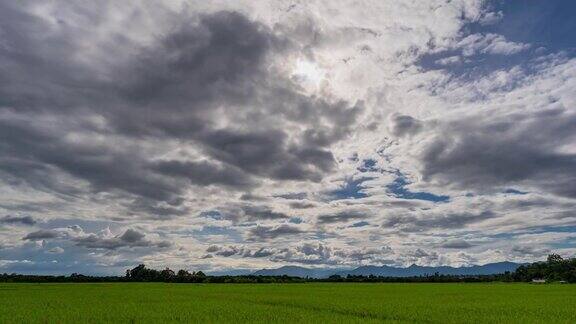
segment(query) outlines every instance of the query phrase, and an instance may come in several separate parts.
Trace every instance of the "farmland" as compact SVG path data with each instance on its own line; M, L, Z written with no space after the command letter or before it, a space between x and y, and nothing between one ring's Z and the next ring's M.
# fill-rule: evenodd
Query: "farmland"
M335 322L407 322L444 323L451 322L553 322L576 323L576 285L543 285L490 283L485 284L383 284L325 283L285 284L172 284L156 283L50 284L0 284L0 323L90 323L113 322L138 323L183 322L222 323L258 322L263 323L314 322L318 323Z

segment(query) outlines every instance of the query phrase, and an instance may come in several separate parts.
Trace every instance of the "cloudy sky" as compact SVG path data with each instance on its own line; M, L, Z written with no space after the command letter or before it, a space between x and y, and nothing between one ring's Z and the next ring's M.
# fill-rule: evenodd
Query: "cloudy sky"
M552 251L568 257L576 254L576 25L573 1L480 1L475 0L393 1L220 1L22 1L0 0L0 272L118 274L141 262L151 266L210 271L269 268L291 265L314 267L355 267L361 265L467 265L503 261L528 262L542 259Z

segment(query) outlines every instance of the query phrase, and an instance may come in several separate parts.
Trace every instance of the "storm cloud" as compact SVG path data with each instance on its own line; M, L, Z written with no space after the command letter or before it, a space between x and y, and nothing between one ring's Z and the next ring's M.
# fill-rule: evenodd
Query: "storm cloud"
M360 109L340 101L333 104L323 99L302 94L296 85L270 67L278 56L287 55L296 48L289 41L258 22L252 21L240 13L223 11L210 14L184 16L174 21L167 32L143 48L120 38L102 46L119 46L134 55L132 60L110 58L107 63L73 59L81 54L74 26L57 27L10 4L2 3L4 19L1 25L7 46L0 53L4 68L1 91L4 99L0 111L0 125L3 140L0 171L5 181L72 196L108 192L138 201L136 211L164 215L179 215L186 208L177 203L189 186L220 186L227 190L242 190L257 187L262 179L318 181L336 165L329 147L348 133ZM181 149L184 142L191 152L176 159L159 158L170 151ZM288 134L284 126L294 122L304 127L300 133ZM38 30L49 30L50 41L39 42ZM81 186L63 182L64 175L81 181ZM9 32L24 24L28 24L18 32ZM94 19L105 13L93 12Z
M576 155L569 152L563 152L560 148L565 145L570 145L576 137L576 116L562 109L552 109L531 113L516 114L496 121L471 120L462 120L448 124L442 131L447 135L432 142L422 155L423 174L425 178L438 181L461 188L480 189L504 188L515 185L532 187L566 197L576 198L576 191L574 175L576 170Z

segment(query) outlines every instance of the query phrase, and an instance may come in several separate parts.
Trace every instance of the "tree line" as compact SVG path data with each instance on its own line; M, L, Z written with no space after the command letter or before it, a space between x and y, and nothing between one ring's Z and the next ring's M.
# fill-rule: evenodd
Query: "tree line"
M542 279L548 282L559 282L561 281L571 283L576 283L576 258L563 259L559 254L550 254L545 262L537 262L520 266L512 275L514 281L518 281L525 282L537 279Z
M142 264L126 271L125 276L87 276L75 273L69 276L28 275L18 274L0 274L0 282L33 282L37 283L48 282L156 282L179 283L293 283L316 282L437 282L530 282L536 279L548 282L559 282L576 283L576 258L564 259L556 254L550 254L546 261L533 263L520 266L516 271L490 275L444 275L437 273L432 275L408 277L356 276L350 275L344 276L334 275L327 278L305 278L285 276L260 276L250 275L228 276L208 276L201 271L191 272L184 270L174 271L168 268L161 270L151 269Z

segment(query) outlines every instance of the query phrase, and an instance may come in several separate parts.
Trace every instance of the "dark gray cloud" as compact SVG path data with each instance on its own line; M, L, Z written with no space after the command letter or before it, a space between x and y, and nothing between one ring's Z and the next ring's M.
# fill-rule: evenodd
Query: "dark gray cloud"
M85 233L81 227L75 225L67 228L51 229L44 229L29 233L22 239L31 241L46 240L61 240L71 242L77 246L92 249L100 249L113 250L126 247L133 248L133 247L162 248L172 247L172 243L168 241L154 241L146 239L146 235L139 231L132 229L128 229L120 235L112 236L107 230L97 234L93 233Z
M132 229L129 229L125 231L125 233L120 236L120 240L129 243L141 242L144 238L145 234L142 233Z
M90 234L72 238L71 240L78 246L93 249L104 249L111 250L128 247L128 248L141 247L150 248L154 247L161 248L167 248L172 245L169 241L152 241L145 238L145 234L133 229L127 229L123 234L113 237L105 237L94 234Z
M235 255L239 253L239 250L235 247L230 247L226 248L220 249L214 254L216 255L225 257L229 257Z
M217 247L216 255L227 257L237 256L244 258L267 258L271 261L276 262L292 262L304 264L335 264L338 262L332 256L336 256L344 259L348 261L352 259L351 255L345 251L341 250L334 252L332 248L322 243L317 243L307 242L299 245L282 248L260 248L253 250L243 247L234 246L222 247ZM382 254L382 251L375 252L365 251L366 255Z
M493 211L485 211L478 213L458 213L436 214L426 214L419 217L412 215L396 216L388 217L382 226L389 228L396 228L405 231L425 231L431 229L454 229L463 228L469 225L493 218L498 216Z
M270 226L261 226L259 225L249 230L248 237L249 240L268 240L273 239L284 236L292 236L304 233L304 231L298 227L285 224L274 227Z
M430 252L419 248L418 249L411 251L408 252L407 255L408 256L415 259L421 259L423 258L431 260L437 260L439 257L438 253L434 252Z
M3 71L0 81L0 136L4 139L0 149L0 180L14 186L27 185L39 190L77 197L106 192L134 202L124 205L135 215L147 214L157 217L185 215L188 210L182 198L189 185L222 187L231 190L246 190L259 185L261 178L281 180L318 181L336 165L329 146L348 135L362 109L361 104L352 106L343 101L330 103L318 97L303 94L297 86L269 66L280 57L299 48L263 25L234 12L219 12L203 15L178 14L167 30L145 46L117 34L101 47L132 54L128 57L112 54L105 60L78 60L82 55L82 28L62 20L61 28L55 28L47 21L28 12L28 7L2 2L0 6L0 31L5 38L0 53ZM177 144L193 146L202 156L177 159L157 159ZM94 21L106 21L106 12L101 9L83 13L81 17ZM284 126L288 123L298 124L301 131L290 135ZM70 176L82 182L65 181ZM73 6L67 9L73 12L80 8Z
M464 240L458 239L454 240L451 240L444 242L440 244L440 247L444 248L453 249L465 249L469 248L473 246L472 244Z
M265 248L260 248L252 253L250 256L255 258L259 258L271 256L275 253L274 250Z
M305 243L305 245L281 249L271 258L272 261L277 262L293 262L303 264L310 264L314 265L325 264L336 264L337 262L331 259L331 249L328 247L321 244L316 245Z
M291 208L296 209L307 209L316 207L316 205L314 203L302 201L299 201L295 202L290 202L289 205Z
M510 252L515 255L522 256L526 256L542 258L551 253L551 250L548 248L544 248L523 244L525 245L515 245L511 247Z
M297 247L297 250L307 256L314 255L326 260L331 258L331 250L329 247L319 243L318 244L310 243L305 243Z
M256 181L247 174L236 168L225 165L221 166L215 165L205 161L198 162L184 161L176 161L160 161L154 164L151 168L159 173L178 178L183 177L189 179L192 184L204 186L216 184L237 188L239 189L252 187L256 185Z
M339 250L335 252L334 251L334 255L353 262L358 262L367 260L371 260L376 261L382 263L390 263L390 260L383 259L383 257L392 255L392 250L389 246L385 246L380 249L361 249Z
M226 129L227 130L215 130L201 134L200 140L206 152L213 158L239 168L248 173L262 177L280 180L301 180L320 181L324 173L332 170L335 166L335 160L332 154L327 148L334 140L322 145L311 143L305 138L299 143L289 142L288 135L285 131L277 129L270 129L250 132ZM326 107L326 114L331 113ZM321 111L325 108L315 107ZM346 122L352 124L354 119ZM355 107L353 111L359 111ZM303 120L300 124L306 124Z
M240 200L247 201L257 202L258 201L264 201L268 200L268 198L250 193L245 193L240 196Z
M307 199L308 195L308 193L304 192L295 192L291 193L287 193L285 194L275 195L274 197L287 199L292 200L302 200Z
M31 240L31 241L47 239L52 239L57 238L61 236L61 233L55 230L37 230L39 231L32 232L23 237L23 240Z
M390 126L389 124L390 131L394 136L400 137L408 135L413 135L417 133L422 129L422 125L420 121L410 116L404 115L393 115L390 120Z
M58 129L39 130L30 125L26 120L18 119L0 119L0 127L2 134L6 139L6 144L0 148L6 148L5 153L9 157L0 159L0 172L10 175L14 179L26 182L37 188L46 189L70 195L76 195L80 193L82 188L73 187L58 180L54 175L61 170L90 183L92 192L112 191L117 190L156 201L169 201L176 198L182 190L177 181L171 181L151 172L146 172L146 161L140 152L135 148L130 149L124 148L120 151L116 147L101 143L94 144L75 142L69 142L64 139L66 135Z
M261 258L271 256L278 252L274 249L263 248L263 247L253 251L253 250L243 247L232 246L222 247L216 245L212 245L205 251L208 252L213 253L218 256L226 257L239 256L243 258Z
M442 131L444 135L436 139L426 150L421 160L423 166L422 173L426 180L435 180L454 187L469 189L489 190L506 188L507 186L520 185L532 187L562 196L576 198L576 154L561 151L561 147L571 144L576 137L576 116L561 109L548 109L535 113L519 113L494 121L487 121L480 119L464 119L447 125Z
M239 204L237 205L232 205L224 207L218 209L219 216L223 217L222 218L230 220L236 223L267 220L275 220L288 219L289 216L281 212L274 211L270 207L263 205Z
M242 209L243 212L248 219L255 220L270 220L285 219L290 217L285 214L280 212L276 212L265 206L253 206L243 206Z
M304 264L323 264L327 265L342 264L357 264L364 261L368 261L379 264L386 264L395 262L389 259L393 254L392 248L385 246L381 248L359 249L351 247L343 248L335 248L323 243L317 242L308 242L297 245L273 250L274 254L269 260L279 262L292 262Z
M321 215L317 218L319 224L328 224L346 222L353 220L364 219L368 218L364 213L357 211L343 211L335 214L325 215Z
M0 218L0 224L15 224L28 225L30 226L36 224L36 220L33 217L29 216L11 216L9 215L2 218Z

